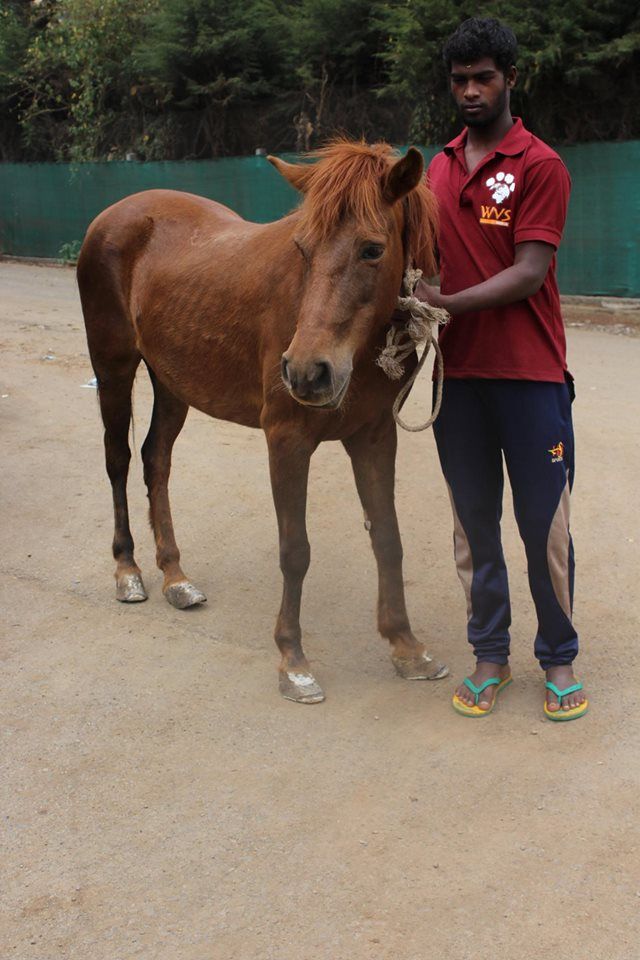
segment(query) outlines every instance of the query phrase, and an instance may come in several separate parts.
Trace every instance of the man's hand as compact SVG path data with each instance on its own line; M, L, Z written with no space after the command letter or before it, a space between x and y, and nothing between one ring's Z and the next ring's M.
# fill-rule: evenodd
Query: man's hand
M421 278L417 282L414 292L414 296L419 300L427 303L432 306L443 307L443 300L438 287L429 284ZM391 320L396 323L407 323L410 315L408 311L397 308L393 313Z
M445 307L444 299L440 292L439 288L429 284L421 278L417 282L414 294L418 300L425 302L434 307Z

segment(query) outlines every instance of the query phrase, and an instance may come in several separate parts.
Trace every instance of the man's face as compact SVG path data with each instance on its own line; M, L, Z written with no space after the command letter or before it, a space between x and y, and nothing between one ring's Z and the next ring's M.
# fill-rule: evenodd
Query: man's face
M516 83L516 68L512 65L505 75L496 65L492 58L484 58L470 64L452 62L450 74L450 89L463 122L469 127L481 127L489 125L499 117L508 106L510 91Z

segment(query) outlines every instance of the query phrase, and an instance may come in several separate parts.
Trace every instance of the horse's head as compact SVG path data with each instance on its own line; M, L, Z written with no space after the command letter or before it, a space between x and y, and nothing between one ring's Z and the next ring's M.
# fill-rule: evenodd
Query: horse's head
M268 158L283 176L304 195L293 236L294 254L303 258L306 279L300 303L295 335L282 358L282 379L296 401L317 408L334 409L342 402L349 384L356 354L379 339L381 327L390 321L407 261L421 268L426 275L433 273L436 218L435 200L424 183L422 154L412 147L404 157L398 157L387 144L370 145L339 140L317 152L315 164L290 164L272 156Z

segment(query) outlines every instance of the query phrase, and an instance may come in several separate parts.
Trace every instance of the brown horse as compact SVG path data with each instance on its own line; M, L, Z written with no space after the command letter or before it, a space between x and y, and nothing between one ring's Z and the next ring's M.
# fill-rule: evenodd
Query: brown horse
M325 699L302 650L299 618L302 587L310 558L305 519L309 459L321 440L340 440L350 456L379 571L378 628L391 644L393 665L407 679L434 679L446 675L446 668L434 663L411 631L405 604L402 573L402 550L394 504L394 475L397 437L391 404L404 381L390 381L375 362L385 339L407 262L433 273L435 202L424 183L422 154L413 148L400 160L388 146L337 141L317 153L317 163L294 165L269 157L275 168L305 197L297 211L272 224L252 224L217 202L181 192L153 190L127 197L100 214L89 227L78 262L78 278L91 360L98 383L108 474L113 488L117 599L128 603L146 599L129 525L126 486L130 454L128 441L132 385L141 358L146 362L154 389L153 415L142 453L153 531L167 600L180 609L206 600L184 575L173 531L168 492L171 452L191 405L214 417L265 430L268 445L271 480L279 530L283 596L274 636L281 653L280 692L287 698L307 703Z

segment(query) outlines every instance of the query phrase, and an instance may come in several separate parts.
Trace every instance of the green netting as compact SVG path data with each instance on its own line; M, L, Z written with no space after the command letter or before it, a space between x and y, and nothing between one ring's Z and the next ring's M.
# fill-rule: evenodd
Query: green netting
M281 217L297 203L295 193L262 156L194 162L114 162L75 164L0 164L0 252L16 256L59 257L62 245L81 241L89 223L105 207L131 193L150 188L170 188L196 193L223 202L248 219L264 223ZM639 229L640 217L640 141L620 143L585 144L559 150L572 175L573 185L568 221L558 260L559 281L562 293L640 297ZM435 147L422 150L427 160L437 151Z
M620 297L640 297L640 141L629 142L583 144L558 150L570 172L573 183L567 225L558 257L558 276L561 292L568 294L605 295Z
M116 162L69 164L0 164L0 245L3 253L19 256L57 257L62 244L82 240L87 227L94 217L109 205L132 193L153 188L175 189L194 193L215 199L231 207L248 219L264 222L279 218L296 204L296 194L263 157L250 157L197 162Z

